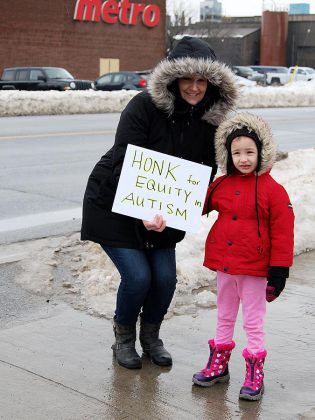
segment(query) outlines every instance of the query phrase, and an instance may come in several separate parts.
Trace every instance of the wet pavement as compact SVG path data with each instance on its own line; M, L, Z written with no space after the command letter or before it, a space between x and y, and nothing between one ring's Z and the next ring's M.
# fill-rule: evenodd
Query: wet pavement
M315 251L295 257L295 265L291 272L287 287L279 299L269 304L266 325L268 355L265 364L265 394L260 402L239 401L238 394L244 378L245 367L240 353L246 344L240 316L237 325L235 335L236 346L230 362L230 382L206 389L191 385L192 374L204 366L208 356L207 340L212 337L215 326L216 310L201 309L196 316L184 315L170 318L163 323L161 335L168 349L173 355L174 364L172 368L160 368L144 358L142 370L128 370L116 365L110 349L113 339L111 322L75 310L62 302L46 311L38 310L38 316L27 317L15 324L6 324L0 331L0 420L41 420L158 419L167 420L240 419L244 420L263 419L315 419L315 290L314 285Z

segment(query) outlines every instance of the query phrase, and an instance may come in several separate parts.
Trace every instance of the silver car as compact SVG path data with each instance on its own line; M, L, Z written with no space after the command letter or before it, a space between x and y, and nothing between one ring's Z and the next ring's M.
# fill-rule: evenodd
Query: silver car
M252 69L251 67L247 66L231 66L232 71L238 76L257 82L259 84L264 84L265 80L265 79L264 75Z

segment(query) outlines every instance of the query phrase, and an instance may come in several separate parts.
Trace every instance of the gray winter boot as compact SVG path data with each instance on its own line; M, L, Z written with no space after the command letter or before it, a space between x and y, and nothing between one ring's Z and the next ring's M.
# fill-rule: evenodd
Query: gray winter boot
M159 337L159 332L161 323L155 324L148 323L140 319L140 341L144 354L148 355L152 361L156 364L160 366L172 366L172 358L169 352L165 349L163 345L163 341Z
M112 347L115 356L118 364L129 369L140 369L142 366L142 361L135 348L136 334L136 324L128 325L123 325L114 320L114 325L113 327L116 340Z

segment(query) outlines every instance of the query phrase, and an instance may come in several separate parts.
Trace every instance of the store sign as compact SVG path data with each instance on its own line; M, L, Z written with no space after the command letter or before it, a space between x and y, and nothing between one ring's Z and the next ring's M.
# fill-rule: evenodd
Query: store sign
M150 28L157 26L160 20L160 10L158 6L151 4L147 5L142 3L132 3L128 0L123 0L119 1L113 0L108 0L103 2L100 0L77 0L74 13L74 20L83 21L100 22L100 20L109 24L114 24L118 22L125 25L137 25L138 21L138 17L141 17L142 23L146 26Z

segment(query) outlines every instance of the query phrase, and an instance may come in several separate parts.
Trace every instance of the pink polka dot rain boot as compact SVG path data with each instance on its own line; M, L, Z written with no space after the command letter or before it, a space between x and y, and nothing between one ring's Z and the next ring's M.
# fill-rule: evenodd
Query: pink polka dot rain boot
M254 355L250 353L247 349L244 349L242 354L245 360L246 366L246 370L245 379L239 395L239 399L254 400L252 401L260 400L262 395L264 391L264 385L263 381L264 377L263 369L265 358L267 354L266 350L265 350Z
M232 351L235 346L234 340L228 344L219 344L215 345L214 339L208 340L210 351L210 355L206 367L193 375L192 382L197 385L205 387L210 387L217 383L221 383L228 382L230 377L229 374L228 364Z

